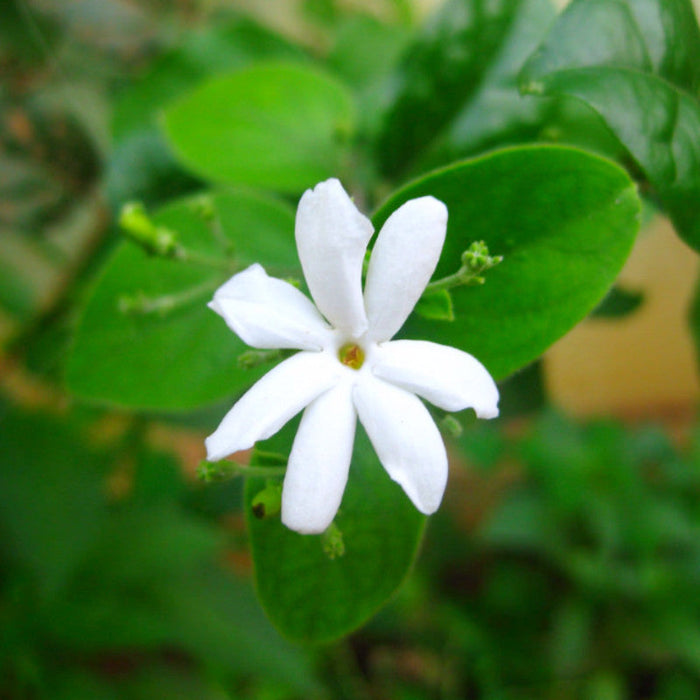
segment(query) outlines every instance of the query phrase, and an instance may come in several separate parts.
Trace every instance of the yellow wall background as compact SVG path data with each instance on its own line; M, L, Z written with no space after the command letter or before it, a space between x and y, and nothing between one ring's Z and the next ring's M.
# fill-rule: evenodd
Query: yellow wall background
M551 348L545 356L545 375L548 388L555 403L576 414L612 413L626 417L681 416L693 412L700 395L696 358L687 318L698 275L698 256L679 239L666 219L659 218L642 232L619 279L620 286L645 293L644 303L637 311L622 319L587 319Z

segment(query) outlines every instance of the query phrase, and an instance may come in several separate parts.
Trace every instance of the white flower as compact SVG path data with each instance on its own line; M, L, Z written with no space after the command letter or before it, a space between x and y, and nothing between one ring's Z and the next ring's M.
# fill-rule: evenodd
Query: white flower
M237 274L217 290L209 306L223 317L230 328L248 345L262 349L284 348L301 350L268 372L236 403L206 442L208 460L215 461L273 435L296 414L305 409L288 461L282 496L282 522L300 533L320 533L328 527L337 513L348 477L358 416L384 467L422 513L431 514L439 507L447 480L447 455L440 433L419 396L449 412L472 407L480 418L497 416L498 391L489 373L475 358L463 351L427 341L390 340L401 328L425 288L437 264L445 238L448 211L443 203L430 196L407 201L389 217L379 234L371 256L363 295L361 277L366 247L374 231L371 222L358 211L338 180L331 179L304 193L298 207L295 230L298 252L306 281L316 306L290 283L268 276L258 263Z

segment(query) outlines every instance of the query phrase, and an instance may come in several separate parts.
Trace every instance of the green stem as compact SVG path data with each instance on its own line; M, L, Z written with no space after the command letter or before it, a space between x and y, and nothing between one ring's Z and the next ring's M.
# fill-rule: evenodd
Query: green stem
M123 313L146 314L157 313L164 315L190 303L200 297L211 292L221 284L222 280L217 278L209 280L201 284L178 293L153 297L148 297L140 293L120 297L118 304L119 311Z
M455 273L429 283L426 288L425 292L432 292L444 289L448 290L457 286L472 286L484 284L485 280L482 274L503 261L503 256L490 256L487 245L482 241L475 241L461 256L461 266Z
M430 282L426 287L426 292L432 292L444 289L450 289L458 286L483 284L484 278L469 271L464 268L460 268L458 272L435 281Z
M178 234L164 226L157 225L149 216L143 204L136 202L128 202L121 210L119 222L125 236L144 249L148 254L163 258L174 259L224 271L230 274L236 271L235 263L229 256L215 257L184 247L179 240Z
M205 482L224 481L240 476L247 477L281 477L285 475L286 467L260 467L247 465L227 460L220 460L213 462L202 460L197 467L197 474L200 479Z
M218 258L179 246L173 258L181 261L223 271L230 275L237 271L237 266L234 260L228 257Z

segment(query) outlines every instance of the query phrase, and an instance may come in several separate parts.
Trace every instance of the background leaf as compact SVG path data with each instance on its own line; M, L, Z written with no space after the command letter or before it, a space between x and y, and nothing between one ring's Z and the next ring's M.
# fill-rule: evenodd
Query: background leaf
M462 103L442 130L433 137L425 153L419 157L413 171L426 170L493 148L540 138L544 128L555 118L555 104L520 94L518 87L518 76L523 63L542 39L548 26L556 14L550 0L521 0L506 6L512 14L507 29L498 48L490 58L488 65L480 66L481 74L477 85L470 91L460 85L459 91L462 97ZM465 36L464 41L474 38Z
M333 559L324 553L321 536L301 535L286 528L278 518L261 520L252 515L251 503L255 495L264 488L265 479L248 479L246 486L246 515L255 567L256 587L261 602L274 625L286 636L296 641L325 642L346 635L369 619L399 587L413 562L426 518L417 511L398 485L391 481L379 462L362 429L359 425L348 484L335 522L341 531L345 547L345 554ZM282 451L288 455L293 426L266 443L261 443L261 449L287 444Z
M159 58L140 79L136 80L123 90L115 107L112 127L115 138L120 141L128 135L151 124L155 125L158 116L173 101L207 77L221 73L229 73L246 67L256 60L285 59L303 60L304 54L301 49L270 30L245 17L239 17L186 36L182 44Z
M335 79L317 69L294 63L260 64L232 75L211 80L166 110L165 127L168 139L182 161L195 172L214 181L259 186L296 194L339 171L345 142L353 127L354 107L350 93Z
M270 30L244 17L237 17L185 36L181 45L158 58L143 75L127 84L116 101L112 123L115 151L110 159L106 185L108 196L118 207L127 199L138 197L147 201L157 201L194 186L194 178L186 176L172 154L158 125L158 119L169 105L207 78L222 73L230 73L248 66L257 60L284 59L304 60L305 52Z
M104 267L85 306L68 366L68 381L71 391L79 397L141 409L160 410L181 410L195 408L240 392L267 369L242 370L237 365L237 357L247 348L218 316L205 306L216 288L228 275L205 267L173 260L149 258L141 249L129 242L119 244ZM286 205L268 197L238 192L213 195L212 201L215 217L210 225L197 210L197 199L183 200L167 207L154 218L156 222L176 232L185 247L225 260L231 245L238 270L258 260L264 260L271 275L283 275L295 273L298 265L293 240L293 213ZM125 298L156 301L164 298L183 299L170 310L142 313L119 310Z
M0 490L3 495L0 507L1 553L4 559L16 562L31 576L41 596L51 596L64 584L78 562L93 544L101 527L104 515L100 507L104 470L96 454L86 449L72 429L56 419L0 409Z
M377 230L397 207L409 199L430 194L446 203L449 213L447 240L434 278L450 275L458 269L461 253L475 240L485 240L492 255L503 255L505 261L487 273L484 286L451 289L455 318L453 323L427 320L414 314L401 332L404 337L429 338L436 342L458 346L477 356L498 380L534 361L546 348L590 312L612 284L628 254L638 227L640 205L633 185L623 170L602 158L570 148L543 146L509 149L440 170L407 185L385 202L372 218Z
M582 101L596 111L648 178L674 222L680 235L694 248L700 249L700 148L700 103L696 97L700 81L700 35L692 6L687 0L619 0L615 2L600 0L575 0L561 15L543 44L527 63L522 74L522 90L532 94L570 96Z
M350 17L342 22L337 31L333 47L327 58L328 64L343 81L355 91L358 104L358 128L370 132L377 129L377 121L390 91L387 80L393 70L398 57L407 46L410 34L405 26L385 24L370 16L360 15Z
M496 3L485 0L449 0L431 17L405 52L403 59L390 79L390 93L386 99L387 108L377 147L378 160L385 174L395 176L412 169L423 151L442 139L442 148L454 150L460 141L471 141L471 149L477 139L494 136L487 133L472 137L465 132L469 129L480 131L507 130L532 120L532 109L539 110L539 106L517 98L521 109L517 113L510 107L505 111L488 112L492 116L499 115L495 122L487 126L469 107L471 101L493 108L499 93L507 92L508 83L514 84L514 76L506 77L514 60L518 68L528 51L528 47L534 47L546 22L554 14L551 5L545 0L506 0ZM465 154L467 145L459 143L461 154ZM456 117L459 124L450 125ZM442 130L447 130L447 136L441 136ZM491 80L490 88L485 86Z

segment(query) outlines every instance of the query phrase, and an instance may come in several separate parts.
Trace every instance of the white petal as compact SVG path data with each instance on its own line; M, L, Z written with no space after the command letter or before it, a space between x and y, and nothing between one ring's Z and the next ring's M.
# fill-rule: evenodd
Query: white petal
M429 196L407 201L389 217L380 231L370 259L365 288L365 304L370 325L369 336L376 341L389 340L402 326L424 290L437 265L445 238L448 215L446 205L434 198Z
M353 449L356 419L349 383L343 383L331 389L317 398L306 408L290 455L282 492L282 522L291 529L306 534L321 533L330 525L339 507L347 480Z
M356 385L353 395L359 418L367 433L382 464L392 479L400 484L417 509L426 514L431 514L439 507L446 485L448 468L445 447L439 432L426 408L415 395L373 377L368 377Z
M359 336L367 326L361 286L362 266L367 244L373 233L372 223L358 211L338 180L330 179L305 192L300 201L296 217L296 239L298 251L307 284L317 307L333 325L355 336Z
M287 282L268 276L260 264L254 264L234 276L216 291L209 307L221 315L232 330L248 345L258 348L278 348L320 350L329 337L330 329L313 304L303 293Z
M252 447L255 442L270 437L314 399L336 383L340 374L338 370L339 364L323 353L309 352L300 352L279 364L265 375L246 392L226 415L215 432L206 439L207 459L215 461L238 451Z
M459 411L469 407L473 408L479 418L495 418L498 414L499 393L494 381L484 366L472 356L458 349L426 341L399 340L381 344L375 351L373 374L423 397L435 405L448 411Z

